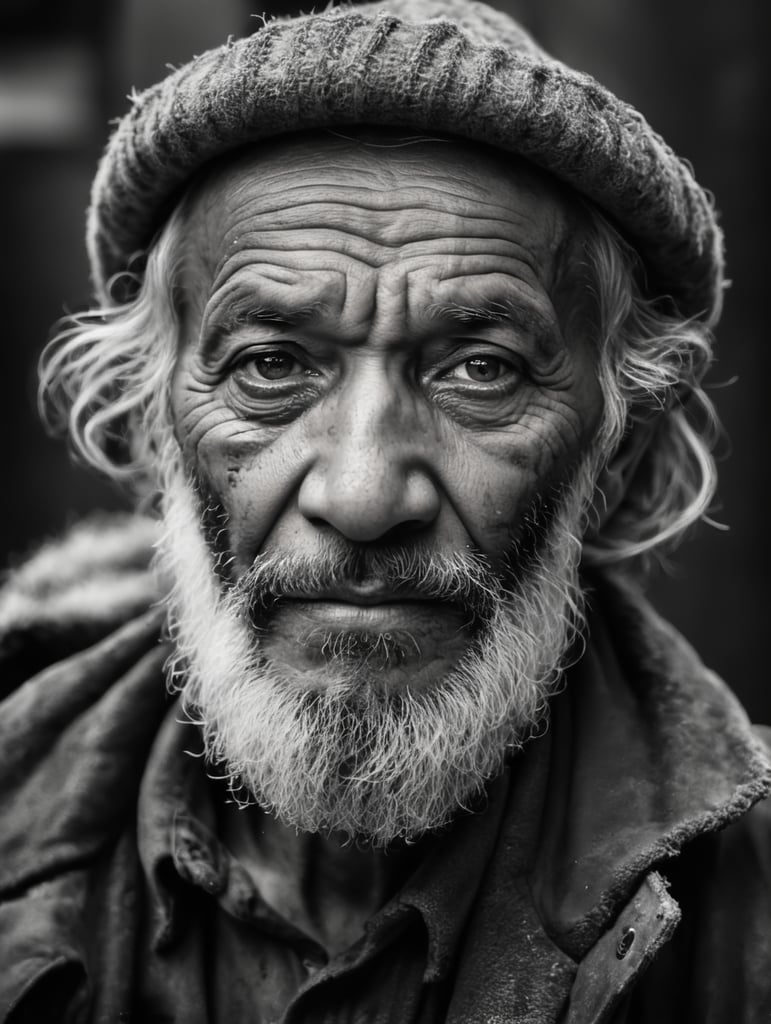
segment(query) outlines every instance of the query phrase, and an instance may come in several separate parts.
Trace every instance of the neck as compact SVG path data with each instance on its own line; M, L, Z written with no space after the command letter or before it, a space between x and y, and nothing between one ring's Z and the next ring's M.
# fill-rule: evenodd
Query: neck
M224 842L249 873L266 902L281 915L316 941L332 956L347 948L363 934L365 924L399 888L424 853L427 839L410 846L398 840L386 848L377 848L333 834L323 835L301 832L284 825L272 815L257 807L243 809L228 803L224 816Z

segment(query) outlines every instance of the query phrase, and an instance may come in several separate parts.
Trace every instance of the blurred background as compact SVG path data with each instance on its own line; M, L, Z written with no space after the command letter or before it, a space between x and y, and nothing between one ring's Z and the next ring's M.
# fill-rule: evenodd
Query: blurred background
M771 538L765 501L771 481L768 393L771 380L771 350L767 338L770 159L768 105L771 99L766 0L552 0L499 0L495 5L517 16L553 54L590 73L636 107L695 168L699 181L716 194L728 242L730 289L719 337L718 362L709 376L727 433L716 518L731 528L723 533L702 525L677 556L672 570L649 588L655 605L695 643L705 660L731 683L755 719L771 722L771 691L764 672ZM65 312L85 308L90 298L82 233L90 183L111 120L126 110L129 89L146 87L193 54L258 27L254 16L296 13L293 3L248 4L243 0L0 0L0 305L4 338L0 435L6 471L2 515L3 564L15 564L35 544L93 508L123 508L124 498L95 476L70 464L62 444L46 439L35 413L35 362L53 322Z

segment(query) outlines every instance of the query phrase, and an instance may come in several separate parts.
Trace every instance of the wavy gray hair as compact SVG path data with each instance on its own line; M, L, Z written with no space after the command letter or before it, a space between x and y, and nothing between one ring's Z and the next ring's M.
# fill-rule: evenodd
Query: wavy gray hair
M711 450L717 428L715 411L700 383L713 355L710 325L679 317L662 301L645 297L644 272L636 253L598 211L587 206L581 253L572 263L578 289L576 310L591 310L571 318L570 329L591 330L598 352L598 373L605 404L603 421L597 439L604 469L599 476L597 498L587 524L583 558L587 564L633 562L639 566L674 546L690 525L705 517L715 489L716 472ZM148 252L143 274L134 278L135 297L131 301L89 310L65 320L41 356L39 403L43 420L54 433L68 433L75 456L114 480L130 484L143 497L158 491L164 483L157 459L170 425L169 386L176 356L180 326L182 242L187 204L183 199Z

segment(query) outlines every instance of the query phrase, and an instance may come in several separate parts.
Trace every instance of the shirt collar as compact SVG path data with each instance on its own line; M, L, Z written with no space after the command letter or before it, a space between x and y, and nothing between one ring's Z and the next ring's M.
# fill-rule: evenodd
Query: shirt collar
M183 924L179 896L182 882L193 882L214 895L225 886L224 867L214 832L214 809L209 793L203 758L203 742L197 727L180 719L179 707L174 706L167 713L147 762L139 794L137 822L137 838L139 857L149 886L153 946L160 949L172 943L179 934ZM182 876L177 867L181 859L190 865L190 874Z
M228 890L238 885L250 885L247 875L224 849L216 835L218 786L206 777L200 734L197 727L181 721L178 709L169 710L148 761L140 793L138 813L138 850L150 891L153 946L160 949L173 944L184 928L184 900L180 898L183 884L193 884L226 904ZM427 982L444 976L449 969L476 892L494 850L502 817L507 805L510 780L507 772L490 786L483 810L462 816L430 845L427 855L394 898L368 923L364 945L376 946L396 930L409 912L419 911L428 933ZM301 946L300 933L267 906L252 885L253 896L261 902L261 915L274 933L280 931Z

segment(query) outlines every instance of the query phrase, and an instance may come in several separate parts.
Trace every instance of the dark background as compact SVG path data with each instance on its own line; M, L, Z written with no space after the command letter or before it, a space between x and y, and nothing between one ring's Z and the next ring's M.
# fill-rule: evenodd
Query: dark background
M716 194L728 241L730 288L718 340L719 360L709 376L732 449L721 465L721 486L715 516L731 529L720 532L701 525L677 556L673 570L650 587L655 604L693 641L705 659L733 685L756 720L771 721L771 690L766 682L767 577L771 563L766 497L770 482L768 394L771 371L767 334L770 159L768 105L771 97L765 0L555 0L498 0L498 6L518 16L553 54L590 73L641 110L672 146L695 166L700 181ZM296 6L280 2L251 8L239 0L0 0L0 308L2 312L2 446L3 458L2 539L5 561L16 562L38 539L56 532L88 509L122 507L122 497L92 474L71 466L60 443L46 439L34 413L35 362L52 323L66 310L82 309L89 301L83 232L90 180L107 133L108 120L126 111L129 88L147 86L194 53L254 29L250 13L294 13Z

